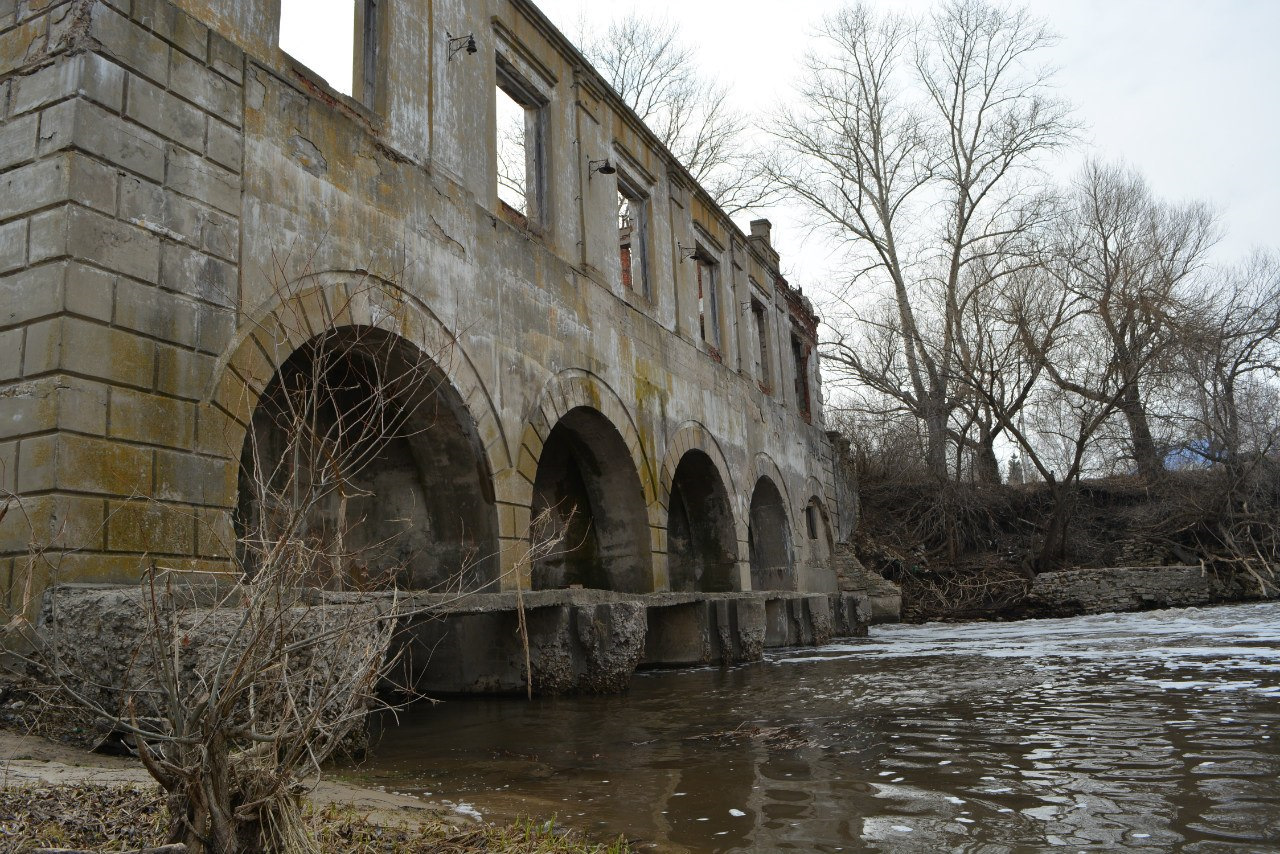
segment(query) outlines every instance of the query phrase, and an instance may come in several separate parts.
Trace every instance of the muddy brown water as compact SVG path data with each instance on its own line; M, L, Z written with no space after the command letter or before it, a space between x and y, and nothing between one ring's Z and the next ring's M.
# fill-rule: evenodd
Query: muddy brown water
M868 639L771 654L765 662L737 667L641 673L625 695L534 700L457 700L413 709L384 734L374 755L351 774L389 790L414 793L495 820L550 815L601 840L621 834L652 851L921 851L1156 850L1195 852L1280 851L1280 603L1013 623L877 627Z

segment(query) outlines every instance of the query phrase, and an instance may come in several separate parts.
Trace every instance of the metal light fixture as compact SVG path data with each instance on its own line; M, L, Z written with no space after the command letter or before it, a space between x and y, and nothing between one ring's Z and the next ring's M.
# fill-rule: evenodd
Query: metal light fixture
M677 245L682 260L689 260L702 261L707 259L703 253L700 247L686 247L679 243Z
M464 50L469 55L473 55L477 53L478 49L473 33L464 36L454 37L446 31L448 51L449 50L447 59L450 61L459 53Z
M616 167L614 167L609 159L607 158L601 160L588 160L589 172L589 180L592 174L597 173L604 175L611 175L617 172Z

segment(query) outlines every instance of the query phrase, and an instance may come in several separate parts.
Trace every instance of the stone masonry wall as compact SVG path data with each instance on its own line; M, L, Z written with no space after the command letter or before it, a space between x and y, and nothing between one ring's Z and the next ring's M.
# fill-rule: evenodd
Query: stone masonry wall
M435 362L463 412L495 520L503 590L530 582L517 574L544 447L569 410L590 410L617 437L594 448L626 448L606 464L633 469L652 590L668 588L667 512L678 464L694 451L709 459L728 501L736 590L749 587L753 536L786 542L799 590L835 590L830 555L835 494L830 443L823 431L817 365L808 368L810 412L802 413L790 341L811 342L815 317L780 275L766 221L740 232L527 0L464 0L378 5L376 85L360 99L341 95L276 46L280 4L271 0L0 0L0 489L21 496L22 507L0 519L0 576L7 610L21 606L27 568L35 566L34 592L54 570L62 581L129 582L147 562L210 572L230 567L239 459L258 398L281 365L308 339L331 329L377 327ZM535 86L545 127L546 204L536 220L518 221L503 210L494 191L494 86L499 65ZM618 263L616 183L587 167L605 155L647 192L651 281L647 293L625 286ZM748 530L755 485L772 481L784 501L785 531ZM715 269L721 339L708 342L697 293L699 266ZM452 59L442 46L448 33L472 32L482 49ZM806 537L806 508L815 501L817 527ZM31 564L32 543L48 551Z
M144 557L195 568L221 566L226 553L225 509L234 501L235 472L223 456L209 456L199 409L216 355L226 347L235 329L240 196L243 55L230 43L184 13L162 3L0 3L0 224L0 485L21 494L31 524L10 518L0 531L0 572L7 582L22 574L29 542L50 546L48 561L35 564L39 577L58 567L63 577L115 581L134 580ZM18 593L8 582L9 607Z

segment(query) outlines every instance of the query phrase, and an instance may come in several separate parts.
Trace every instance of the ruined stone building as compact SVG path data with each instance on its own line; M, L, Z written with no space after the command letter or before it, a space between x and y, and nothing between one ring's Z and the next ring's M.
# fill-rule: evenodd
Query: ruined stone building
M782 278L765 219L739 230L541 12L527 0L357 0L352 96L343 95L278 47L280 0L0 0L0 487L18 495L60 581L135 582L144 559L196 570L227 570L235 559L237 519L246 514L240 465L254 436L269 449L272 396L310 368L320 342L349 342L351 360L373 348L434 378L404 395L429 416L378 455L355 484L367 543L403 536L408 583L430 588L465 562L470 589L593 587L628 593L663 591L836 590L831 561L835 490L814 354L816 317L810 304ZM0 525L0 570L11 607L32 534L13 512ZM544 511L571 532L561 553L526 566L520 560L532 517ZM500 187L496 137L501 109L523 116L523 168Z

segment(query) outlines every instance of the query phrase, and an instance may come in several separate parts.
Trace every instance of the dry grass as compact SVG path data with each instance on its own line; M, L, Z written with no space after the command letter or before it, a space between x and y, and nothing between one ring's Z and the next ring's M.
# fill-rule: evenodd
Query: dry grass
M38 788L0 787L0 852L19 852L35 847L61 847L109 852L126 851L163 842L167 820L163 795L157 788L82 784ZM356 854L536 854L625 854L632 849L622 839L609 844L595 844L551 821L528 820L505 826L482 824L463 828L437 817L420 817L398 824L381 824L350 808L332 805L304 810L304 819L311 827L320 850Z

